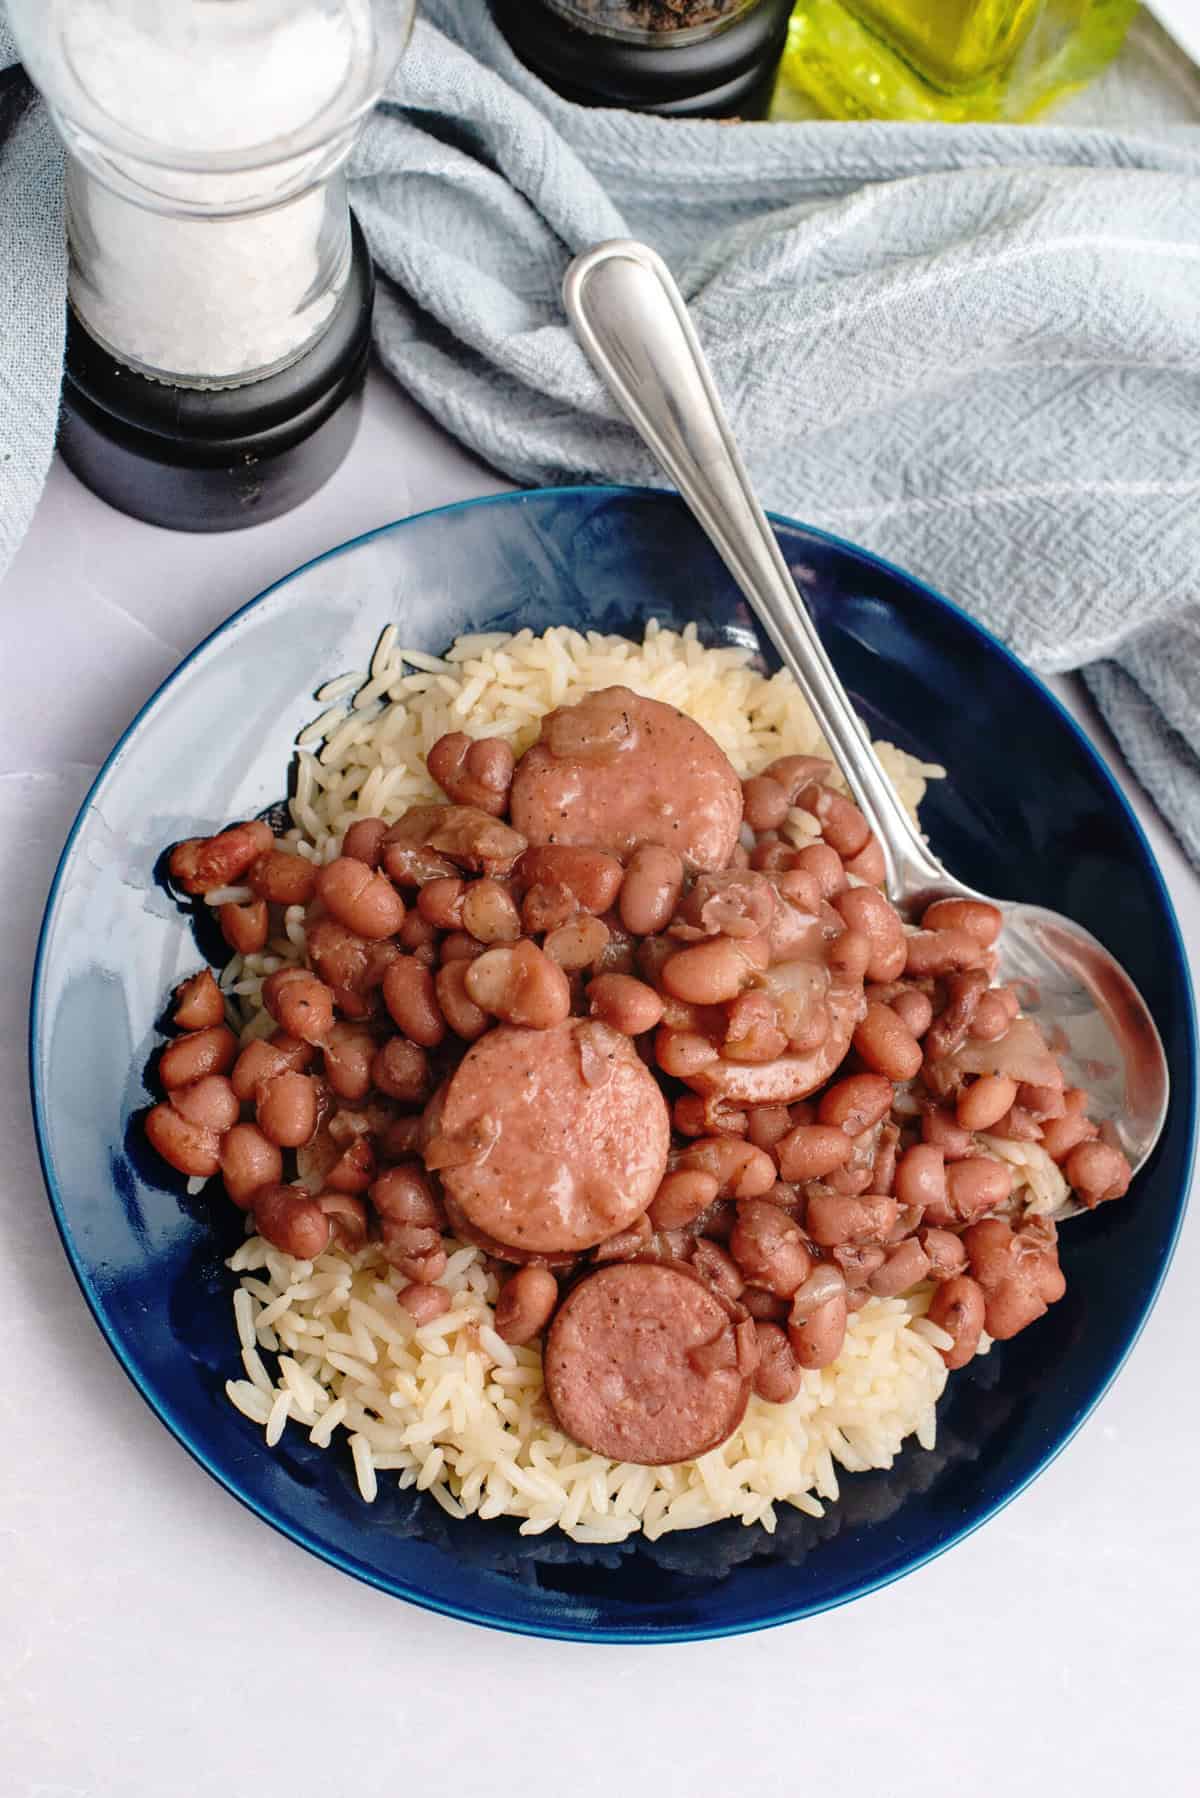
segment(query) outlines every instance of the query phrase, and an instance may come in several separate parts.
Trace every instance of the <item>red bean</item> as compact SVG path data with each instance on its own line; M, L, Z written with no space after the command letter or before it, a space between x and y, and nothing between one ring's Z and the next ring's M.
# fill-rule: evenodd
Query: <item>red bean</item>
M880 1132L871 1171L870 1191L885 1195L893 1194L899 1146L900 1128L895 1123L884 1125Z
M769 1155L737 1137L717 1136L695 1141L678 1155L678 1166L687 1169L700 1169L713 1175L718 1180L718 1190L721 1198L749 1199L761 1197L776 1184L776 1169Z
M262 1081L284 1071L303 1071L313 1059L314 1050L309 1044L289 1036L284 1032L276 1031L270 1040L254 1039L238 1055L231 1071L231 1083L240 1102L252 1101Z
M786 820L790 806L789 795L785 788L769 775L758 775L742 781L743 821L752 831L778 830Z
M952 1163L946 1170L947 1200L952 1219L966 1223L972 1222L1003 1204L1011 1194L1014 1173L1009 1165L989 1157L974 1156ZM940 1223L951 1220L932 1215L931 1222Z
M755 1106L742 1115L746 1118L748 1139L757 1147L768 1151L776 1150L777 1146L792 1130L792 1117L785 1105L764 1104Z
M1048 1120L1042 1127L1042 1146L1056 1163L1063 1164L1078 1145L1097 1136L1097 1127L1079 1112L1069 1111L1061 1118Z
M229 946L236 954L249 955L261 952L267 943L269 932L269 910L266 901L257 900L249 903L226 902L217 909L217 919L222 935Z
M758 1349L758 1364L754 1378L754 1391L767 1403L786 1404L796 1397L803 1383L803 1370L797 1361L786 1332L777 1322L756 1320L755 1327Z
M883 849L872 833L863 849L853 856L845 859L845 874L852 875L874 887L883 887L886 880L886 866Z
M664 929L673 916L683 884L684 870L681 858L672 850L648 843L637 848L629 859L619 899L620 916L625 929L635 936L650 936Z
M358 1199L337 1190L323 1191L315 1200L320 1210L330 1223L334 1239L349 1253L355 1253L364 1246L367 1236L368 1221L365 1207Z
M189 1177L209 1177L218 1171L220 1156L220 1139L216 1132L202 1124L186 1119L171 1103L156 1104L147 1114L144 1127L147 1139L158 1154L179 1172Z
M951 1278L965 1270L967 1262L966 1252L959 1237L951 1232L940 1228L925 1228L919 1231L919 1240L929 1260L930 1276L935 1280L940 1281Z
M1006 1034L1012 1021L1008 1009L999 993L992 989L981 995L970 1025L970 1036L981 1041L997 1041Z
M792 1297L790 1315L792 1323L802 1323L831 1299L846 1294L846 1280L839 1267L829 1261L819 1261L807 1279Z
M586 989L590 1014L625 1035L636 1036L657 1026L663 1014L663 1000L652 987L632 977L618 974L602 974L591 982Z
M899 1206L895 1198L884 1195L866 1195L851 1197L815 1192L809 1196L806 1217L806 1226L809 1236L822 1247L838 1247L845 1244L873 1244L885 1240L895 1224L899 1213Z
M375 1156L370 1137L359 1137L350 1142L324 1176L326 1188L342 1193L357 1194L366 1191L375 1176L376 1168Z
M740 1203L730 1243L731 1254L747 1280L783 1298L791 1297L812 1272L812 1260L800 1228L791 1217L766 1200L755 1199Z
M435 991L438 1004L448 1026L458 1036L468 1042L476 1040L489 1028L490 1020L487 1013L478 1007L468 993L466 986L466 975L471 963L463 960L455 960L443 964L435 976Z
M370 1189L370 1198L381 1218L400 1226L419 1227L439 1235L445 1226L446 1220L431 1177L418 1161L413 1160L387 1170L374 1181Z
M841 1127L849 1137L856 1136L876 1123L890 1110L893 1096L892 1082L880 1074L866 1073L847 1076L831 1084L820 1097L817 1114L820 1123Z
M739 1300L745 1284L737 1263L714 1241L707 1237L700 1237L694 1244L690 1265L710 1286L732 1301Z
M788 1034L781 1026L781 1010L771 995L764 990L756 989L741 994L727 1006L727 1024L722 1053L726 1059L744 1063L763 1064L774 1060L787 1051L789 1044Z
M795 852L795 868L816 878L821 898L831 902L847 888L846 872L841 859L827 843L821 842L809 844Z
M568 845L553 844L528 848L522 855L515 871L517 879L526 887L563 885L573 894L577 908L596 915L606 912L616 903L624 877L624 869L616 858L600 850Z
M867 1281L869 1288L876 1296L891 1297L907 1292L926 1278L930 1269L930 1261L927 1253L916 1237L910 1236L889 1251L886 1261Z
M391 1262L408 1281L432 1287L443 1277L448 1264L448 1257L444 1248L439 1246L428 1253L417 1255L391 1257Z
M903 1082L913 1078L921 1068L923 1057L921 1046L891 1007L876 1002L867 1004L865 1015L853 1031L852 1043L860 1058L871 1070L893 1081Z
M815 814L820 824L823 838L844 860L859 854L867 846L871 833L864 816L852 801L828 787L812 783L801 790L796 801L801 808Z
M175 992L172 1022L182 1030L195 1031L219 1025L224 1021L224 1000L211 971L205 968L182 983Z
M594 966L599 962L609 941L609 929L601 919L585 913L578 913L573 919L547 934L542 945L544 953L566 971L577 972Z
M230 1081L222 1075L210 1074L171 1092L171 1102L180 1114L191 1122L212 1130L220 1135L229 1130L239 1119L240 1105Z
M852 1152L852 1141L843 1129L826 1124L797 1125L776 1143L776 1153L780 1174L784 1180L800 1183L814 1179L821 1179L848 1161Z
M171 878L190 895L204 894L239 881L258 857L272 848L274 840L270 827L259 819L237 824L209 838L194 839L175 845L168 863Z
M362 862L373 870L379 867L388 826L383 818L367 817L355 820L347 829L342 844L342 855Z
M514 753L508 743L498 738L472 739L461 731L442 735L432 746L426 759L430 775L455 803L473 807L500 818L507 809L515 762Z
M571 995L568 980L561 967L525 938L511 947L493 948L467 966L465 977L465 994L482 1010L510 1024L546 1030L563 1022L570 1015Z
M416 906L421 917L434 927L445 930L457 930L463 926L463 904L467 889L467 882L456 875L431 879L419 888Z
M389 1014L400 1030L414 1043L426 1048L437 1048L445 1038L446 1024L438 1003L434 978L430 970L410 956L401 956L388 967L383 980L383 999Z
M907 960L907 938L903 922L895 908L872 886L850 887L836 895L833 904L847 925L867 936L871 945L871 956L866 969L866 977L873 982L894 982L904 972Z
M333 994L329 986L304 969L286 967L269 976L263 985L262 994L264 1005L286 1033L305 1042L320 1043L333 1025Z
M916 1144L905 1150L897 1162L894 1181L895 1195L903 1205L922 1208L933 1206L946 1207L946 1172L942 1148L932 1144Z
M934 1293L928 1314L930 1320L953 1338L952 1346L940 1352L947 1367L953 1371L965 1365L975 1356L985 1319L985 1297L982 1287L974 1280L961 1274L946 1280Z
M654 1232L647 1215L643 1213L631 1225L600 1242L591 1250L591 1259L598 1263L611 1261L641 1259L652 1250Z
M983 969L974 969L951 976L946 982L947 1002L926 1034L923 1046L927 1062L942 1059L956 1051L966 1039L979 1003L987 989L988 977Z
M833 764L826 758L804 755L789 755L777 758L760 772L763 776L769 777L784 787L790 805L796 805L801 790L813 783L821 784L833 774Z
M187 1085L210 1074L224 1074L232 1065L237 1054L237 1039L232 1031L222 1024L185 1034L164 1048L159 1061L159 1075L164 1087L168 1090Z
M956 1120L962 1128L974 1132L990 1131L1009 1111L1017 1094L1017 1082L1006 1076L985 1074L959 1093L956 1106Z
M258 1089L256 1112L258 1126L269 1139L280 1147L300 1147L310 1141L316 1130L318 1119L317 1086L309 1076L291 1071L284 1071L264 1081Z
M655 1054L660 1070L672 1077L686 1080L699 1071L719 1059L718 1051L709 1039L695 1032L671 1029L664 1026L658 1029L655 1039Z
M485 944L516 941L521 933L521 922L516 904L506 886L494 879L482 878L468 884L462 903L462 924L469 934Z
M1103 1141L1083 1141L1072 1149L1066 1159L1065 1174L1077 1197L1089 1208L1125 1195L1132 1178L1132 1172L1128 1160L1118 1149Z
M888 1251L884 1244L860 1244L847 1243L834 1245L830 1251L833 1261L841 1272L849 1293L862 1292L865 1296L870 1280L885 1263Z
M985 1300L984 1328L997 1340L1006 1340L1043 1315L1048 1305L1061 1297L1065 1288L1052 1238L1043 1238L1028 1228L1017 1236L1003 1220L988 1218L973 1225L963 1236L972 1275L983 1289Z
M932 1002L926 994L916 989L907 989L898 993L889 1002L893 1010L913 1036L919 1040L929 1029L933 1015Z
M685 1228L697 1218L718 1198L719 1182L715 1174L700 1168L684 1168L669 1172L665 1175L649 1207L647 1214L654 1229L663 1231Z
M494 1326L497 1334L510 1344L519 1346L529 1343L541 1333L550 1319L558 1300L558 1285L554 1276L545 1266L529 1265L520 1269L502 1285L496 1304Z
M331 1230L330 1221L316 1200L302 1190L288 1186L273 1185L260 1190L255 1196L253 1210L256 1229L261 1236L280 1251L301 1260L314 1260L328 1247Z
M824 1183L832 1192L844 1196L856 1196L870 1191L872 1182L871 1170L867 1165L851 1163L831 1171L824 1179Z
M949 1113L939 1108L929 1107L922 1115L922 1134L926 1143L939 1149L946 1161L960 1160L971 1154L974 1146L970 1133L962 1129Z
M328 912L348 929L370 941L391 937L401 928L405 914L404 902L386 875L353 858L343 855L319 870L316 879L317 891Z
M253 864L247 877L247 883L258 899L283 906L307 905L315 893L317 871L315 865L299 854L272 849Z
M827 948L827 958L831 969L849 980L856 981L864 978L871 955L870 941L864 933L847 928Z
M431 1323L449 1311L452 1302L450 1293L441 1285L414 1282L403 1287L397 1294L397 1302L412 1316L417 1327Z
M986 902L960 898L937 900L927 908L922 917L922 928L937 931L947 930L966 931L982 948L991 948L999 935L1004 918L998 907Z
M960 929L929 930L921 929L906 937L906 972L911 977L937 976L977 966L982 962L984 951L974 936Z
M356 1102L366 1097L372 1086L372 1061L376 1048L376 1042L370 1031L351 1023L335 1022L322 1045L324 1074L334 1093L347 1101Z
M236 1123L223 1138L220 1147L220 1169L228 1196L241 1209L251 1209L254 1196L263 1186L278 1185L282 1179L283 1162L280 1149L252 1123Z
M729 937L714 937L677 952L664 963L660 980L666 992L686 1003L698 1005L716 1005L735 999L751 979L751 968L740 942Z
M485 946L464 931L456 930L446 934L442 940L439 953L443 964L458 961L468 962L478 959L485 951Z
M819 1369L831 1364L841 1351L845 1336L848 1308L845 1290L835 1294L798 1321L794 1311L788 1327L789 1342L800 1368Z
M385 1129L379 1144L381 1159L386 1162L402 1161L420 1152L424 1135L424 1122L422 1114L398 1117L391 1120Z
M369 1081L384 1094L403 1103L418 1104L428 1098L432 1085L428 1056L424 1048L397 1034L375 1052L369 1066Z

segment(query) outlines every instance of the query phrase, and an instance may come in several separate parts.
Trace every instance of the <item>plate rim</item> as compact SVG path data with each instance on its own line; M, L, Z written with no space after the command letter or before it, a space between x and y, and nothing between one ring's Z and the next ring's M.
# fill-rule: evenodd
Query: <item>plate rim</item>
M118 1329L110 1322L88 1265L72 1239L50 1153L46 1101L38 1069L48 945L75 845L87 817L145 718L163 702L196 661L281 588L326 562L412 525L468 509L519 505L548 498L653 499L685 505L674 490L638 485L578 482L562 486L511 489L431 507L362 532L307 559L239 605L186 653L141 705L108 752L77 809L49 884L34 954L27 1038L28 1074L37 1155L54 1223L76 1283L107 1345L143 1401L198 1465L252 1515L321 1561L382 1592L440 1615L510 1634L593 1645L642 1646L721 1639L758 1632L831 1612L921 1569L976 1532L1011 1504L1058 1459L1112 1388L1145 1330L1173 1261L1192 1193L1199 1121L1197 1106L1198 1017L1186 952L1173 900L1142 824L1097 746L1046 683L985 626L922 578L847 539L782 513L768 512L771 524L815 538L907 585L970 629L986 651L1012 666L1067 728L1108 789L1135 840L1167 918L1167 941L1183 998L1187 1064L1178 1095L1186 1107L1185 1183L1163 1255L1134 1328L1109 1373L1060 1438L1020 1480L981 1513L900 1566L862 1577L834 1598L817 1603L800 1601L755 1618L722 1625L631 1626L610 1629L511 1619L416 1588L401 1579L382 1575L300 1525L275 1514L238 1485L234 1476L214 1462L148 1388Z

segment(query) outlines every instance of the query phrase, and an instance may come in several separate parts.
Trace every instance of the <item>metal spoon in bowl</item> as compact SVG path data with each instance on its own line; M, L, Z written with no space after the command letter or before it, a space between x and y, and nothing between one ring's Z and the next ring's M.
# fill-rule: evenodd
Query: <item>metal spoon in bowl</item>
M682 297L662 258L640 242L614 239L575 258L564 277L564 302L571 322L593 365L704 529L797 681L883 852L889 898L906 915L919 914L934 898L988 898L954 878L923 842L879 761L811 622L743 465ZM1162 1043L1146 1003L1124 969L1086 929L1052 910L1018 901L990 899L1004 914L998 975L1017 985L1026 1013L1035 1016L1073 1083L1087 1088L1091 1116L1110 1121L1135 1172L1150 1154L1164 1125L1170 1082ZM1084 1209L1073 1199L1056 1214L1061 1218Z

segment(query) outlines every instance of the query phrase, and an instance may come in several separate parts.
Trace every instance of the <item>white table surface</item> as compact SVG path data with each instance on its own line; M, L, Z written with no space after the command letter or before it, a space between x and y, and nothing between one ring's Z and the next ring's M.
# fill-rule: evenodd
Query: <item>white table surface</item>
M1193 1296L1200 1281L1200 1229L1188 1228L1165 1291L1130 1365L1066 1454L989 1526L922 1571L850 1607L794 1626L729 1641L649 1649L585 1647L506 1637L425 1613L353 1582L264 1527L205 1475L158 1422L120 1371L85 1308L58 1244L37 1168L26 1097L24 1019L36 928L54 862L80 799L117 733L183 653L248 596L319 550L405 513L504 486L374 373L363 431L349 460L325 490L288 518L229 537L174 536L111 512L56 465L34 527L0 591L0 654L9 695L0 724L0 1309L5 1341L0 1408L0 1798L216 1798L216 1794L402 1794L444 1782L494 1798L538 1798L553 1792L708 1795L752 1781L766 1793L861 1790L886 1798L1071 1794L1196 1792L1200 1717L1194 1694L1200 1473ZM1059 684L1130 790L1165 870L1193 957L1200 951L1200 886L1072 687Z

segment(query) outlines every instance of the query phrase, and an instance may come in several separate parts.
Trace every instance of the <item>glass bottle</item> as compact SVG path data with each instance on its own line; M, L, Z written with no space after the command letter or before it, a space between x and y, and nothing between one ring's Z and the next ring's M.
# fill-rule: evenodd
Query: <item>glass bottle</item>
M1137 0L800 0L793 13L783 65L784 84L825 114L837 117L1009 122L1028 119L1093 78L1117 53L1137 9Z

